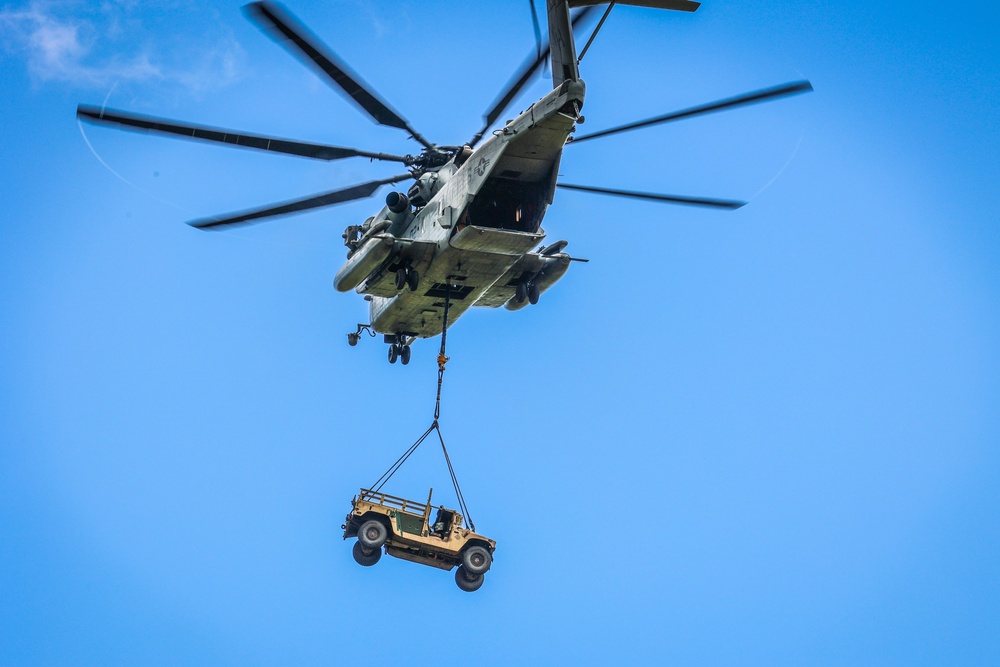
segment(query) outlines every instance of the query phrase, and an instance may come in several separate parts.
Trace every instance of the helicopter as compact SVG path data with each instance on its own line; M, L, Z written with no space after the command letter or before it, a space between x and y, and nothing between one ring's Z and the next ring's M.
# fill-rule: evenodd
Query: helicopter
M546 234L540 225L557 188L651 201L733 210L746 204L736 200L681 196L563 183L557 178L564 149L581 142L811 91L809 81L795 81L587 134L577 134L577 126L584 123L585 84L580 75L580 61L616 4L692 12L701 4L688 0L634 0L609 3L581 52L576 52L575 33L602 3L591 0L546 0L548 39L541 38L533 0L537 47L484 114L481 129L465 144L435 145L421 134L284 7L272 2L253 2L243 7L248 18L378 124L402 130L423 147L417 155L400 155L290 140L198 125L81 104L76 115L82 121L328 161L356 157L403 164L407 172L265 207L189 222L195 229L219 229L370 197L383 187L413 181L405 191L392 190L376 215L346 227L343 237L348 257L333 280L339 292L357 291L369 302L369 321L346 335L351 346L357 345L362 333L383 334L390 362L409 363L412 341L441 334L472 306L517 310L538 303L541 295L563 277L573 261L588 261L568 255L566 239L544 244ZM552 90L511 120L489 132L544 63L551 70Z

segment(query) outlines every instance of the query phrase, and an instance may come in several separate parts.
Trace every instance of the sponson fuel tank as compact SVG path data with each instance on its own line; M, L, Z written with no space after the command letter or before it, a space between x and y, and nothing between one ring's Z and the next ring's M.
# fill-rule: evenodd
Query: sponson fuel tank
M371 235L357 250L340 269L336 275L334 281L335 289L341 292L347 292L354 289L390 255L396 238L387 232Z

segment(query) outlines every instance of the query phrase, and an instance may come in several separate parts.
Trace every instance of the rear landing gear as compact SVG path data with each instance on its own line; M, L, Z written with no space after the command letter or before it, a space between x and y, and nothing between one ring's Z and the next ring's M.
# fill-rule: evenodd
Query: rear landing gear
M394 283L396 290L400 291L407 287L412 291L416 291L419 284L419 275L417 271L407 264L396 271Z
M528 280L522 280L517 283L515 290L515 299L517 303L523 303L527 299L530 304L534 305L538 303L540 296L540 290L538 286L534 281Z

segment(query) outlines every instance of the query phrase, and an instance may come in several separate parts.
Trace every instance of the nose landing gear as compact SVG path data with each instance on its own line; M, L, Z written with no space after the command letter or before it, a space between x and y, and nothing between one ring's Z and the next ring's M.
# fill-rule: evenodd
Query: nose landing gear
M394 364L399 359L404 366L409 363L411 356L411 349L406 334L400 334L392 335L386 334L384 337L385 342L389 344L388 353L388 361ZM366 332L373 338L376 334L370 324L358 324L357 331L347 333L348 344L351 346L356 346L360 340L362 332Z

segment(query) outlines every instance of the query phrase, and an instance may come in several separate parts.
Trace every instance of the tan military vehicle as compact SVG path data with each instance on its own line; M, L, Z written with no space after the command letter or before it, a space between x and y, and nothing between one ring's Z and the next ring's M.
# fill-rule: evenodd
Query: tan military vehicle
M366 489L362 489L352 501L352 510L347 516L343 526L345 539L358 537L353 549L354 559L363 566L372 566L381 558L383 545L387 554L402 559L447 570L457 566L455 577L457 585L464 591L473 592L482 586L485 573L490 569L496 542L463 527L463 516L456 511L442 507L434 508L431 503L432 489L425 504ZM432 510L435 518L431 522Z

